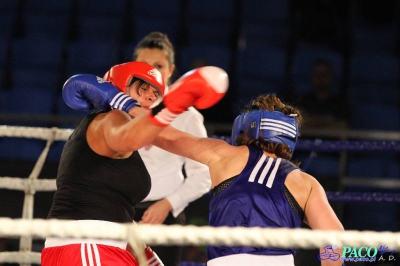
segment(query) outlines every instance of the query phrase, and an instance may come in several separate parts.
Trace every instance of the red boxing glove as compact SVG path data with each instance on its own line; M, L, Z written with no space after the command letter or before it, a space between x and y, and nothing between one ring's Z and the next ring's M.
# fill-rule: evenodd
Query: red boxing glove
M164 265L160 259L154 251L148 246L145 249L145 255L147 259L147 262L149 266L164 266Z
M150 115L150 121L159 126L166 126L179 114L187 110L191 105L199 109L206 109L216 104L223 98L227 91L229 82L227 73L223 69L212 66L204 66L190 71L185 74L173 84L171 86L169 92L165 97L163 103L166 108L162 105L160 105L153 109Z

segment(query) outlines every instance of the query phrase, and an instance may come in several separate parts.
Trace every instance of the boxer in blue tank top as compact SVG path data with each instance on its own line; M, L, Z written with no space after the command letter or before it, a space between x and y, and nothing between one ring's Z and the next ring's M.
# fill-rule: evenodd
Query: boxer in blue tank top
M299 228L304 221L311 229L344 231L344 228L329 204L324 190L316 179L298 168L299 164L291 160L296 144L302 119L300 111L292 106L282 103L280 99L273 94L259 96L253 100L235 120L232 129L232 143L230 144L223 140L207 138L198 138L189 134L168 128L159 134L153 143L163 149L205 164L209 167L212 184L212 198L210 202L209 225L213 226L283 228ZM277 265L283 266L294 265L295 248L219 246L207 246L208 266ZM342 260L321 260L322 265L343 265ZM341 254L341 250L337 248L336 253ZM322 253L325 247L321 247Z
M293 170L298 168L292 163L287 160L279 158L277 159L265 156L261 149L257 149L253 146L249 146L250 154L248 162L242 173L221 183L213 189L212 197L210 204L209 225L217 227L222 226L266 227L279 228L285 227L290 228L297 228L301 226L303 216L303 212L294 199L288 195L290 194L284 184L287 175ZM243 253L261 255L284 255L291 254L295 255L295 249L258 248L248 247L226 247L210 246L208 249L208 257L212 259L216 257ZM267 202L272 202L275 204L264 204ZM227 184L230 184L225 188L223 187Z

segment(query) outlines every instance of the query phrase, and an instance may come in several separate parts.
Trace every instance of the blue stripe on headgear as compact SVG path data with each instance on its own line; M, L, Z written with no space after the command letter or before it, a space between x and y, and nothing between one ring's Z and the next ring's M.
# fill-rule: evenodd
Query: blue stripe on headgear
M289 116L277 111L255 110L239 115L234 122L232 128L232 144L236 145L235 141L239 136L241 132L247 132L247 136L253 139L257 139L262 136L265 141L283 144L287 144L290 148L293 154L298 137L298 126L296 120L296 116Z

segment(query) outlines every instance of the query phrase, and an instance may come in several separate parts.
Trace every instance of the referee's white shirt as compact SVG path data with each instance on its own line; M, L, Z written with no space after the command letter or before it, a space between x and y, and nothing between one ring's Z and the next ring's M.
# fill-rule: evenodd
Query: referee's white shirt
M151 177L152 185L150 193L143 201L156 201L164 198L168 199L173 208L172 213L175 217L184 210L189 203L201 197L211 189L211 181L208 167L204 165L184 157L173 154L152 145L149 149L143 148L139 150L141 156ZM204 119L201 113L191 106L187 111L181 114L174 119L171 124L175 128L199 137L207 137L207 133L204 124ZM185 165L186 179L184 177L182 171L183 164Z

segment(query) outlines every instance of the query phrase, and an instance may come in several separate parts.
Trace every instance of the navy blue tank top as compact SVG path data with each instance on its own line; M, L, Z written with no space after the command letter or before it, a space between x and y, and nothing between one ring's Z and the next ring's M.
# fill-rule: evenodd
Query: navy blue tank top
M96 154L89 146L86 139L86 132L90 122L100 113L94 113L85 117L71 135L65 145L60 160L56 182L57 186L57 190L54 195L53 202L48 218L63 219L86 220L101 220L115 222L132 222L134 215L134 206L145 198L150 191L151 185L151 180L146 168L137 150L130 157L123 159L113 159Z
M218 194L212 196L210 203L209 225L215 227L224 226L237 227L235 226L250 227L287 228L299 228L303 220L291 205L286 194L289 193L285 188L284 183L287 175L298 167L289 161L281 158L276 159L266 156L261 149L256 148L252 146L248 146L250 152L247 164L241 173L232 179L233 181L229 184L224 185L223 182L213 189L214 190L219 186L224 186L220 191ZM291 254L295 255L295 249L268 248L256 247L237 247L215 246L207 246L207 255L209 260L223 256L246 253L246 254L263 255L284 255Z

